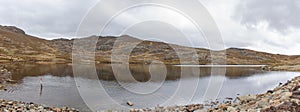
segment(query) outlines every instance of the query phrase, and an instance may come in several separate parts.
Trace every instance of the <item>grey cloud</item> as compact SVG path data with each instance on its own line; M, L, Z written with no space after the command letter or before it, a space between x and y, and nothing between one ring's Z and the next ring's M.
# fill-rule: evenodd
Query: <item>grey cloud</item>
M300 1L294 0L231 0L227 1L217 0L199 0L204 1L204 5L208 8L218 24L222 33L226 47L239 47L265 51L275 53L299 54L299 46L300 38L298 38L300 34L300 15L298 14L300 11ZM22 0L0 0L0 25L13 25L21 28L25 30L27 34L34 35L48 39L52 39L52 37L73 37L81 20L85 15L89 8L95 5L99 0ZM151 38L152 36L166 40L168 42L184 45L191 45L187 42L183 42L180 32L174 31L167 27L160 26L159 24L154 24L148 23L133 30L126 32L135 36L139 36L143 39ZM84 28L88 35L98 35L100 29L94 28L95 26L99 26L97 22L110 17L119 7L131 3L121 0L106 0L111 2L115 1L115 5L101 4L95 13L93 18L87 22L91 23ZM126 15L126 18L111 24L112 28L111 32L110 32L105 35L116 35L122 27L126 26L128 21L135 21L135 17L140 13L152 13L153 9L149 9L148 12L137 10ZM203 38L196 34L189 33L191 40L195 46L206 47L206 42ZM257 25L261 22L267 22L270 28L263 30L245 28L244 25ZM190 27L183 23L182 28L188 31ZM155 26L147 28L149 24ZM200 13L196 9L194 13ZM139 28L145 25L145 29ZM172 18L169 20L174 20L178 18ZM271 30L274 30L278 32L272 32ZM161 11L153 11L157 13Z
M300 14L299 16L300 8L300 1L298 0L242 0L237 6L234 14L234 18L239 20L242 24L247 25L256 25L261 22L267 22L272 30L278 31L282 33L287 33L290 29L297 28L295 29L300 28Z
M185 35L173 26L169 24L155 21L148 21L146 22L145 22L137 24L126 31L125 33L138 37L142 39L159 41L168 43L180 45L189 46L195 47L195 46L203 48L208 48L208 46L205 39L200 35L197 36L197 38L185 37Z
M32 34L37 34L37 36L49 38L49 37L66 36L70 36L75 33L78 25L88 9L98 0L91 0L87 1L79 0L71 0L73 1L65 0L27 0L23 1L15 0L1 0L0 3L1 4L0 11L1 20L0 18L0 24L9 25L15 25L24 29L27 33Z

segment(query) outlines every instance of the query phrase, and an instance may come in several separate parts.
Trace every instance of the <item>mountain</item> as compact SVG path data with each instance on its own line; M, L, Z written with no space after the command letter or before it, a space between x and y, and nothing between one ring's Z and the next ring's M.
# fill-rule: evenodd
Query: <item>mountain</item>
M169 64L212 64L211 59L214 59L214 64L225 64L221 61L225 59L227 64L242 65L248 64L253 65L269 65L275 70L285 70L300 71L300 56L292 56L266 53L247 49L233 48L226 49L226 54L221 54L225 52L217 51L211 51L207 49L186 47L167 43L150 41L145 41L126 35L123 36L117 37L110 36L104 37L94 36L86 38L94 38L98 40L96 44L95 55L97 64L98 63L121 63L126 55L129 55L130 59L128 63L137 63L149 64L155 60ZM23 30L13 26L0 26L0 62L27 62L50 63L68 63L72 62L71 55L72 55L73 41L79 39L61 39L47 40L28 35ZM111 56L113 53L118 56L114 62L111 62ZM198 59L197 63L191 59ZM131 53L129 54L125 54L125 52ZM211 54L215 54L213 58Z
M10 26L0 26L0 60L5 62L16 61L42 61L51 60L55 58L56 48L52 47L49 41L35 37L28 35L22 30L16 27Z

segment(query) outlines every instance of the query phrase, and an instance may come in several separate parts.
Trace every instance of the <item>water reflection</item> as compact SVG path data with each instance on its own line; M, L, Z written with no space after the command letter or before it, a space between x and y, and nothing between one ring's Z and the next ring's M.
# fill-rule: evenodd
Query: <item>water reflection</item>
M15 80L21 80L25 77L30 76L40 76L49 74L54 76L63 77L68 76L73 77L72 65L64 64L52 64L48 65L42 64L11 64L13 65L8 65L8 69L12 70L12 78ZM177 80L181 78L200 77L206 77L211 75L211 67L200 67L202 68L194 67L184 67L168 65L166 67L166 80ZM102 64L96 66L96 70L99 80L111 81L116 80L116 75L120 79L124 81L130 81L127 76L121 74L125 73L126 69L122 67L122 64L117 71L112 71L112 66L109 64ZM260 69L260 67L226 67L226 76L230 78L236 78L243 77L251 75L258 73L264 73ZM140 82L148 82L151 77L149 70L149 65L135 65L137 64L129 66L132 77L136 80ZM153 70L151 71L156 71L160 69L162 65L151 65ZM94 78L88 74L86 75L79 75L83 78L92 79ZM214 70L223 69L222 67L215 67ZM118 72L119 75L114 74L114 72ZM83 66L81 70L86 70ZM212 75L218 75L217 73ZM197 73L200 72L200 75ZM85 71L88 72L90 71Z
M40 79L40 96L42 96L43 84L42 80L43 80L42 76Z

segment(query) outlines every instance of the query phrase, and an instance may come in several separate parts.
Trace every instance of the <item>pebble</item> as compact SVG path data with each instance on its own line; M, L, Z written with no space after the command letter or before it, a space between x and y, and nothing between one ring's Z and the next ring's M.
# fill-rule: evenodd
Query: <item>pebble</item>
M153 109L130 109L130 112L190 112L199 111L204 109L204 105L200 104L192 104L190 105L178 106L162 107L158 106Z
M32 103L33 102L28 103L17 101L1 100L0 101L0 108L1 106L0 111L3 112L29 112L27 111L34 112L54 112L58 111L63 110L63 112L79 112L79 111L73 108L63 107L64 108L50 107L45 107L45 106Z

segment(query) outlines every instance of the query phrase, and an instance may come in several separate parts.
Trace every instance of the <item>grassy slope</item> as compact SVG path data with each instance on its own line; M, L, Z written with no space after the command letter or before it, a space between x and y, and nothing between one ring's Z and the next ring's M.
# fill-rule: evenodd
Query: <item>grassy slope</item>
M40 61L51 61L55 59L56 59L57 50L53 47L49 41L28 35L11 31L10 30L0 29L0 61L4 62L17 61L35 61L33 62Z
M193 54L197 53L199 64L211 64L211 59L220 60L224 59L225 54L221 54L220 52L214 52L217 54L217 58L212 58L210 50L197 48L197 49L159 42L143 41L133 38L129 36L122 36L117 39L122 43L119 45L114 45L115 40L116 42L116 37L100 37L97 43L96 50L96 61L100 63L111 63L111 50L114 49L121 57L123 52L130 49L134 44L138 45L131 51L129 63L145 63L150 64L153 60L157 60L168 64L196 64L191 59L193 58ZM71 62L71 57L73 40L61 39L51 40L51 41L42 39L21 33L10 30L5 29L1 29L0 25L0 62L21 61L46 62ZM298 66L300 63L300 56L290 56L284 55L272 54L245 49L231 48L226 50L226 64L261 64L274 66L279 70L283 69L290 70L300 70Z

